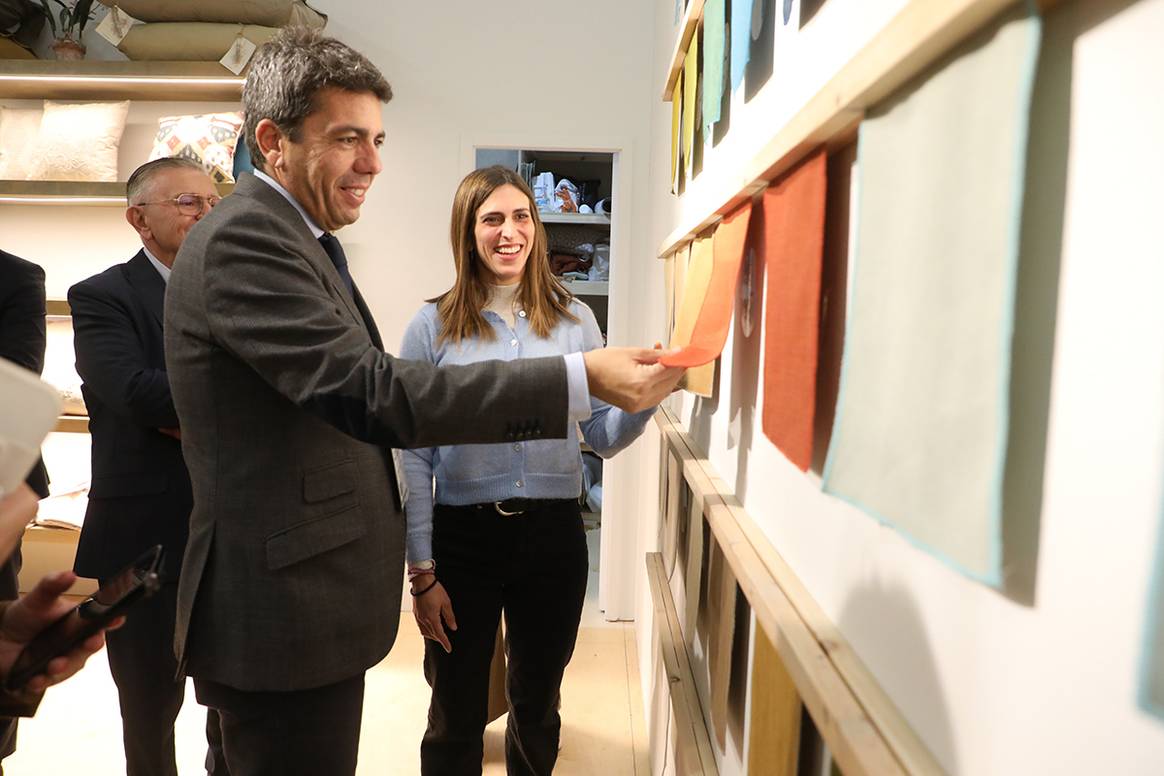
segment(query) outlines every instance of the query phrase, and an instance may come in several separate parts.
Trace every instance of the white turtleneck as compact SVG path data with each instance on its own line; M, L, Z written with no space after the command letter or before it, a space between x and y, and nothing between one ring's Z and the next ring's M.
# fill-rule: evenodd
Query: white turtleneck
M517 306L517 292L521 283L515 283L507 285L490 285L490 298L485 308L498 314L512 330L515 326L515 310Z

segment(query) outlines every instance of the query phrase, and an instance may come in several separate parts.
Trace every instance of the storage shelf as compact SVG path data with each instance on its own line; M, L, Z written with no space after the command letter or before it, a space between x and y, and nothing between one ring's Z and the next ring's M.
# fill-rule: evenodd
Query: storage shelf
M609 281L593 281L571 280L567 278L559 278L563 283L567 289L577 296L605 296L609 294Z
M68 433L89 433L89 420L88 416L61 415L58 419L53 431Z
M52 60L0 60L0 98L28 99L99 100L206 101L236 101L240 98L244 78L233 74L217 62L159 62L91 61L71 62Z
M125 206L126 182L32 181L0 180L0 204L49 205ZM233 191L235 184L217 184L219 196L225 196Z
M593 214L555 213L539 211L539 215L543 223L550 224L566 224L610 226L610 219L609 215Z

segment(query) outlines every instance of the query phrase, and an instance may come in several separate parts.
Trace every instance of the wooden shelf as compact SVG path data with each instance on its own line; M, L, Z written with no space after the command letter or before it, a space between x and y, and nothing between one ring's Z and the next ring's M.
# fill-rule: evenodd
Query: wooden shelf
M96 100L207 101L236 101L240 99L244 78L233 74L217 62L158 62L92 61L70 62L51 60L0 60L0 98L26 99Z
M565 224L610 226L610 218L608 215L596 214L587 214L539 212L539 216L544 224Z
M51 205L125 206L126 183L122 182L31 181L0 180L0 204ZM217 184L219 195L224 197L233 191L235 184Z
M46 315L51 316L71 316L71 308L67 299L48 299L46 302Z
M676 41L671 60L671 64L663 91L662 98L664 102L671 102L675 83L682 69L690 43L701 23L704 4L704 0L689 0L687 7L680 25L680 34Z
M61 415L53 431L68 433L89 433L89 420L88 416Z
M559 278L563 283L567 289L577 296L607 296L609 293L609 281L593 281L571 280L567 278Z

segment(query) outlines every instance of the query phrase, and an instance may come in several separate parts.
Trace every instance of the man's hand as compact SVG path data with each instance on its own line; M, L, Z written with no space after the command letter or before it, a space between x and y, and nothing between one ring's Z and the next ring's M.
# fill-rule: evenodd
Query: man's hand
M451 645L445 630L445 624L451 630L457 630L456 621L448 594L440 583L436 582L432 588L421 595L414 597L413 612L421 633L424 637L439 642L447 653L451 653ZM430 584L423 575L420 579L421 586Z
M77 579L71 571L63 571L45 577L27 594L9 605L0 621L0 676L6 676L22 650L35 636L73 608L75 603L61 597ZM33 677L25 686L27 690L34 693L42 691L47 687L65 680L80 670L89 656L98 651L104 644L104 634L98 633L81 644L71 652L53 659L47 665L44 673ZM117 618L108 629L118 628L125 618Z
M665 352L657 349L631 348L602 348L583 353L591 395L629 412L639 412L658 405L675 387L685 372L684 368L662 366L656 362Z

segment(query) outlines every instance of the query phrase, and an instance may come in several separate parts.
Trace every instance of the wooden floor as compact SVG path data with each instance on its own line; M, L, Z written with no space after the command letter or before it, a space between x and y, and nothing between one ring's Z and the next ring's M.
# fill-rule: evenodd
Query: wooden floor
M561 750L556 775L647 776L647 756L633 624L603 622L596 606L597 564L593 561L590 588L577 647L563 685ZM77 677L49 691L35 719L21 721L17 753L3 761L5 776L58 776L62 774L113 776L125 773L116 692L102 651ZM401 776L419 773L418 749L428 706L428 689L421 672L422 641L410 613L403 613L398 641L388 658L368 672L358 776ZM203 735L204 711L195 703L191 687L178 724L177 742L180 776L202 775L205 746ZM505 717L492 724L486 734L485 775L505 774L503 747ZM597 559L597 530L590 533L592 559Z

